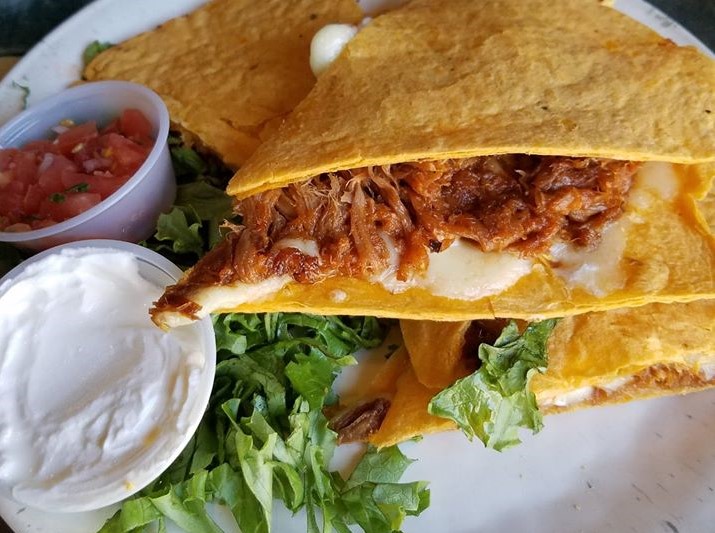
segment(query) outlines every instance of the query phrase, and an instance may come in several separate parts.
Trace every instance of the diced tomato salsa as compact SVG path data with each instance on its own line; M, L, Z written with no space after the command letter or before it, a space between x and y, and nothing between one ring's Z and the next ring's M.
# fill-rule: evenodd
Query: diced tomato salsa
M55 139L33 141L20 148L0 149L0 231L27 231L47 227L80 214L107 198L131 178L147 158L154 144L151 123L138 109L125 109L120 116L100 131L94 121L75 125L67 120L54 129L60 133Z

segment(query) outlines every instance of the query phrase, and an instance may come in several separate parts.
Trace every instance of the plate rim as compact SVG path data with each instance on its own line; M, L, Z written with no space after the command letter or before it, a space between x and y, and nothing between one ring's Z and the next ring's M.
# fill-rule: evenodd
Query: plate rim
M32 69L32 65L44 52L78 25L95 16L100 15L105 6L121 3L121 0L95 0L75 13L46 35L31 48L6 74L0 81L0 99L11 95L19 100L22 96L13 94L16 92L12 82L21 81L24 73ZM650 13L652 18L670 23L682 38L687 40L690 46L695 46L702 52L710 57L715 58L715 53L688 29L656 7L644 0L615 0L614 4L617 9L625 3L632 9L641 9ZM35 105L45 98L41 98L36 101L32 101L29 105ZM649 25L655 32L663 33L653 26ZM0 119L0 126L6 121Z

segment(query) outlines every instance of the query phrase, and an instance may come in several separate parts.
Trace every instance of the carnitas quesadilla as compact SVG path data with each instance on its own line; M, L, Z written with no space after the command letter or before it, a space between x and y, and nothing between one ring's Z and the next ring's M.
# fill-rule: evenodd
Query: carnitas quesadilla
M715 386L715 300L682 304L652 304L636 309L620 309L563 318L554 326L546 344L546 368L531 374L524 388L504 395L504 407L488 398L488 376L478 380L480 368L493 362L480 352L480 344L498 346L506 321L475 321L457 322L401 321L405 348L392 355L381 367L369 384L344 396L347 407L332 421L342 441L364 440L381 447L404 441L417 436L461 427L459 409L461 404L474 426L485 428L483 441L488 445L499 442L497 412L503 417L507 410L530 414L529 395L533 395L534 409L546 414L662 396L694 392ZM541 427L512 417L506 426L536 428ZM509 368L514 373L528 356Z
M170 20L157 28L116 45L97 56L85 69L84 78L91 81L116 79L137 82L152 88L163 98L170 112L173 127L182 133L184 140L214 153L228 166L235 168L243 164L260 143L309 92L316 80L308 64L311 38L323 26L330 23L355 24L361 20L363 13L353 0L260 0L212 0L190 14Z
M715 245L694 204L708 190L713 168L702 164L715 159L715 64L692 48L681 48L596 0L502 0L441 2L418 0L376 19L359 32L284 124L235 175L227 190L238 198L235 209L243 220L220 245L162 297L152 312L156 323L171 327L216 311L293 311L451 320L500 317L546 318L655 302L685 302L715 295Z

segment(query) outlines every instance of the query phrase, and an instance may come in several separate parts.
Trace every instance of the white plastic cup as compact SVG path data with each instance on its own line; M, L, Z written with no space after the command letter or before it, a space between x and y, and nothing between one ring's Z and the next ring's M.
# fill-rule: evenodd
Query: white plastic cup
M211 317L206 317L201 320L182 327L200 339L204 354L204 363L197 386L189 391L186 403L190 406L186 431L171 442L156 455L161 458L131 472L134 485L128 488L123 477L107 479L105 487L94 491L92 501L88 502L85 494L66 494L41 497L32 502L17 502L50 512L84 512L98 509L120 502L142 489L162 474L173 462L187 445L195 433L209 403L216 369L216 343ZM135 244L113 240L90 240L70 243L46 250L21 263L0 279L0 295L10 288L18 277L32 264L68 249L98 253L104 253L116 251L128 252L134 255L139 265L139 274L147 281L158 287L165 287L178 281L182 275L182 271L168 259L153 251ZM0 484L0 496L13 499L11 487Z
M155 232L158 215L171 207L176 195L176 183L168 146L169 114L163 101L153 90L138 84L119 81L106 81L84 84L64 91L46 99L26 110L0 128L0 148L19 148L34 140L50 138L53 129L63 120L70 119L77 123L95 120L100 125L105 125L129 108L139 109L152 124L156 141L146 160L134 175L119 189L99 204L72 218L49 227L25 232L0 232L0 240L30 251L38 251L72 241L101 238L135 242L148 238Z

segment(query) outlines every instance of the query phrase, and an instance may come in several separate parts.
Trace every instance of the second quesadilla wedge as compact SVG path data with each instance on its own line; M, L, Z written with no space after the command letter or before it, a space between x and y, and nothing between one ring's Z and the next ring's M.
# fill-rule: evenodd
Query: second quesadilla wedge
M323 26L330 23L358 23L364 15L353 0L260 0L210 0L189 14L172 19L152 30L133 37L106 50L88 64L83 73L85 80L126 80L146 85L156 91L164 100L171 115L172 127L180 132L185 140L220 157L224 164L234 169L242 165L260 143L309 92L316 81L308 64L311 37Z
M699 391L715 386L715 300L681 304L653 304L636 309L619 309L564 318L555 326L548 340L548 365L543 373L533 372L525 391L531 394L540 413L551 414L589 407ZM437 396L453 388L450 400L465 399L468 386L458 384L468 379L479 367L480 359L477 355L480 343L494 344L507 321L440 322L420 321L401 321L405 348L390 357L367 385L342 397L349 407L333 419L342 441L365 440L380 447L401 442L417 436L457 428L453 419L431 415L428 408ZM476 402L472 416L489 420L491 415L479 414ZM513 422L512 429L533 426ZM362 424L355 424L357 411L361 414ZM448 406L454 413L458 407Z

